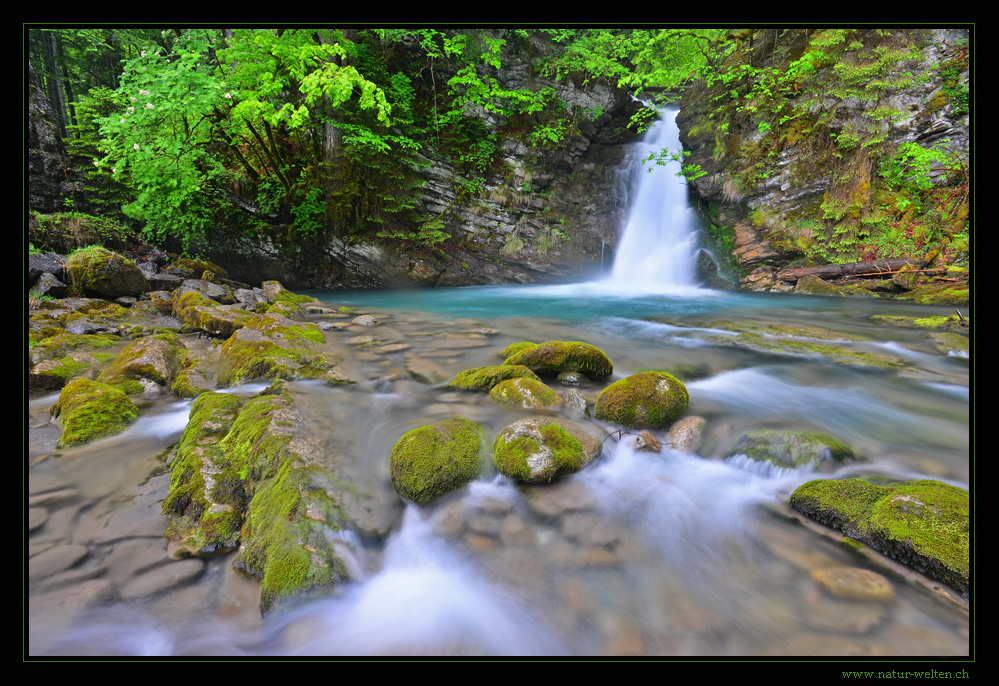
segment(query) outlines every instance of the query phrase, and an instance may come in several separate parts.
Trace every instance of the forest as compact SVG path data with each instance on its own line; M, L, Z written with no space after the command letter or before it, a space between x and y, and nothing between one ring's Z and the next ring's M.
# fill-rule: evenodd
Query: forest
M968 117L970 47L966 42L938 63L914 68L928 39L917 31L871 29L637 28L436 29L357 28L69 28L40 26L26 30L27 63L57 113L57 128L69 152L76 181L60 209L106 232L131 231L180 253L205 253L213 230L277 241L285 245L372 242L403 250L448 247L457 231L421 202L427 168L443 161L457 171L449 209L484 194L489 183L504 177L503 142L516 138L539 161L568 147L586 126L608 115L562 98L565 83L583 90L602 83L659 104L684 98L701 119L687 127L690 142L700 136L707 147L682 172L702 196L723 182L726 203L742 201L742 218L764 236L781 267L919 256L966 263L969 251L970 161L966 144L953 145L950 138L916 139L904 133L912 122L894 100L930 80L942 85L925 110L948 108L948 117ZM821 203L789 214L745 199L774 177L787 156L820 163L828 185ZM733 249L732 222L714 217L718 244ZM649 122L651 108L636 110L630 125L637 134ZM684 158L691 150L663 150L647 163Z

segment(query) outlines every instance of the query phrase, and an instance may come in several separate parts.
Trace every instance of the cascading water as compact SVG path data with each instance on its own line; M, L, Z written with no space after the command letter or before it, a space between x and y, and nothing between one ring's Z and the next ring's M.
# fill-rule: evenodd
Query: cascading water
M609 282L617 288L643 292L670 292L691 287L693 282L698 222L697 211L689 204L687 187L679 173L680 162L671 161L664 165L630 164L625 181L632 194L627 223L617 251ZM662 118L647 131L642 141L636 144L633 154L641 160L664 149L676 149L679 145L679 132L676 122L677 108L664 109Z

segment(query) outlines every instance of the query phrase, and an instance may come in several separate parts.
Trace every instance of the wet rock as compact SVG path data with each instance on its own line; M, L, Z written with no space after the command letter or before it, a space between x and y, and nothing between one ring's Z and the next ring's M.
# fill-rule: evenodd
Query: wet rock
M657 453L661 452L662 447L660 441L648 431L644 431L635 438L635 449L640 451Z
M834 596L850 599L884 603L892 602L895 598L895 592L887 578L870 570L847 567L836 567L813 571L812 577L817 583Z
M790 469L817 467L823 462L838 462L856 458L853 450L845 444L831 437L815 432L780 431L770 430L755 430L740 437L730 454L743 454L755 461L766 461L783 468Z
M52 547L31 557L28 562L28 581L35 581L67 570L79 563L89 555L89 550L85 545L65 544Z
M590 417L589 404L587 400L579 390L575 388L570 388L565 393L563 398L566 409L572 414L582 417Z
M703 442L703 433L705 425L705 418L691 415L682 417L671 425L668 436L667 441L674 449L692 453L696 453L700 448Z

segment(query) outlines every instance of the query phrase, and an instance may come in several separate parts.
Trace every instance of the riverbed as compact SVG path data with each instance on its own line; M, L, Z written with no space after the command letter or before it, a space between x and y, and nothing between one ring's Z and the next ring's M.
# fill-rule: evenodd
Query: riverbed
M161 507L168 479L166 461L186 422L190 402L164 397L144 407L142 419L122 435L86 446L56 451L57 429L46 416L55 395L29 398L28 467L29 520L28 647L32 656L768 656L959 656L969 654L969 610L953 592L934 592L786 517L782 504L793 489L810 479L873 473L895 479L934 478L968 489L971 481L971 358L941 351L924 330L887 325L871 316L951 314L953 310L894 301L697 290L635 295L595 282L570 286L484 287L411 291L311 292L328 303L375 316L378 324L326 331L328 345L342 353L354 384L341 387L294 381L289 390L331 469L348 482L364 517L338 541L354 580L329 597L314 598L261 619L256 582L231 570L231 558L168 560ZM387 455L404 431L450 416L474 418L494 435L512 421L539 412L502 407L483 394L453 391L441 383L463 369L499 363L498 351L522 340L579 340L598 346L614 361L613 378L578 387L590 401L609 382L646 369L671 370L686 382L690 397L689 414L706 418L704 437L695 451L642 452L613 426L583 419L606 439L603 453L581 472L540 486L519 487L488 469L471 485L425 506L408 505L392 490ZM755 428L821 431L851 445L859 459L818 471L781 469L749 461L731 450L738 437ZM834 345L897 360L888 368L848 363L820 354L791 354L734 345L735 331L717 322L767 323L840 334ZM816 571L841 566L869 569L886 577L895 592L890 602L848 600L829 593L814 580ZM265 387L258 381L232 390L249 396Z

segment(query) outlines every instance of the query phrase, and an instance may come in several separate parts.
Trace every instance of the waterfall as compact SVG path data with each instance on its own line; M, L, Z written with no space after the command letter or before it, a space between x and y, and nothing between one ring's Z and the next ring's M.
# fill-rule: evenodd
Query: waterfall
M665 148L676 150L679 146L679 131L675 120L679 109L670 108L663 110L661 119L649 129L633 151L637 159L630 167L626 178L629 212L622 238L615 255L612 273L608 280L612 286L625 290L644 292L668 292L693 287L696 252L697 211L689 204L687 187L683 177L679 176L680 164L672 160L666 166L641 164L636 161Z

